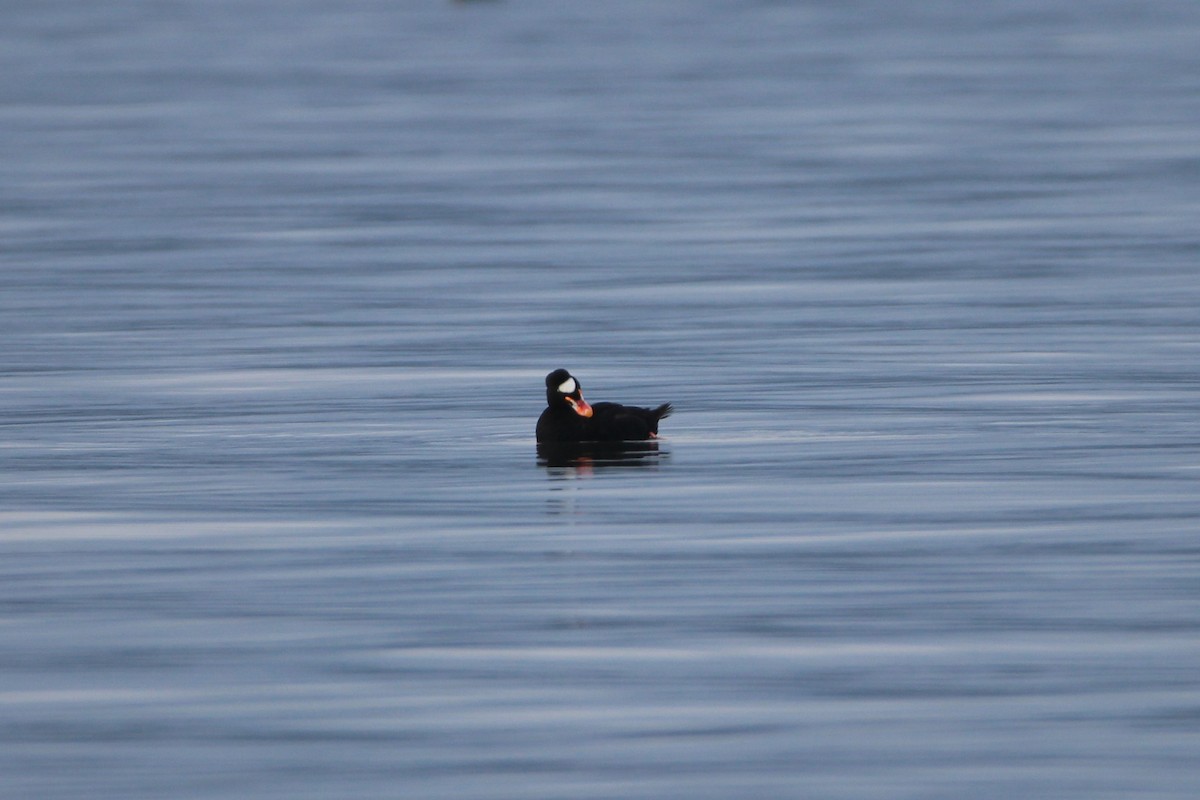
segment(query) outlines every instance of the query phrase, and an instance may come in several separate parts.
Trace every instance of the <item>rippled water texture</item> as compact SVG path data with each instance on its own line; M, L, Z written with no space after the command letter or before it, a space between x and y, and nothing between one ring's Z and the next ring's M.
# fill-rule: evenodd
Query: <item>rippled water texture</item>
M8 2L0 44L0 796L16 798L467 798L474 800L809 798L1193 798L1200 783L1200 134L1200 6L1193 2L605 2L118 2ZM563 366L579 376L589 400L676 406L659 443L625 452L538 453L533 438L546 373Z

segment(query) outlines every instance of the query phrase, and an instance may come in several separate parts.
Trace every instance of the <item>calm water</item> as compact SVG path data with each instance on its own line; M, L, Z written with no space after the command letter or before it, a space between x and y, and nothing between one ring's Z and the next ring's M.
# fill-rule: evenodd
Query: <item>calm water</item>
M2 798L463 798L474 800L653 798L1194 798L1200 771L1200 4L1180 2L556 2L552 1L6 2L0 42L0 790ZM677 405L659 450L625 462L538 463L532 438L546 372L564 365L579 375L589 399Z

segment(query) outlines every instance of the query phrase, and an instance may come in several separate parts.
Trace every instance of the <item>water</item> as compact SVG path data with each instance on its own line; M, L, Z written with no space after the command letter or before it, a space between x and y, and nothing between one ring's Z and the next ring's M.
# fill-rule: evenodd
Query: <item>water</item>
M1191 2L810 3L240 2L7 3L0 32L0 425L0 797L179 798L1192 798L1200 781L1200 370L1200 47L1200 8ZM588 399L676 405L658 450L627 459L539 463L532 438L546 372L563 365L580 377Z

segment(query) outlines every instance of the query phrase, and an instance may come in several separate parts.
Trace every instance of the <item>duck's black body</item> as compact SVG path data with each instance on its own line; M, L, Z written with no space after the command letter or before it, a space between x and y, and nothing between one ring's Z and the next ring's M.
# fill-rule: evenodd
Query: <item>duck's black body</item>
M672 408L668 402L653 409L603 402L590 405L584 401L579 383L567 370L560 369L549 374L546 379L547 406L537 422L536 435L538 443L564 443L642 441L657 438L659 421L670 415Z

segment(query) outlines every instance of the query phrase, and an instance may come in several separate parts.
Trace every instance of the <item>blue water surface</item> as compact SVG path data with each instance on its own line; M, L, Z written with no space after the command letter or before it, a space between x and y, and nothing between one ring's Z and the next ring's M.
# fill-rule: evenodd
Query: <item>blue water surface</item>
M2 798L460 798L467 800L802 798L1194 798L1200 774L1200 5L1179 2L663 2L199 0L90 2L8 2L0 29L0 790ZM540 462L532 439L546 372L571 368L589 400L676 405L656 452Z

